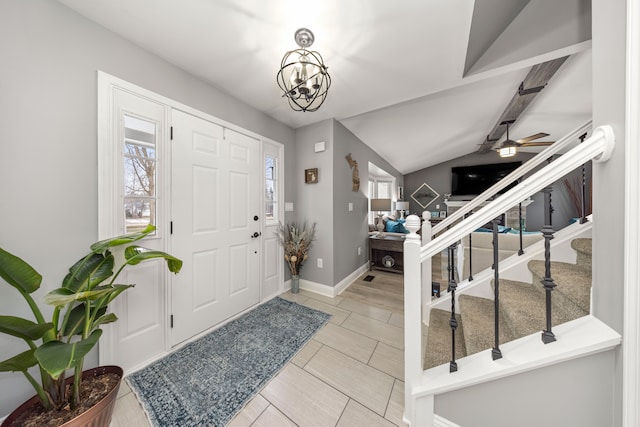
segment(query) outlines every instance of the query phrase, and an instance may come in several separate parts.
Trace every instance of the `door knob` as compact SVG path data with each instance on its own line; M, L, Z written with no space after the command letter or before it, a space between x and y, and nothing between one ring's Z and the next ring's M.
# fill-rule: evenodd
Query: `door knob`
M262 234L258 232L254 232L253 235L249 236L252 238L256 238L260 236Z
M253 218L254 221L258 221L259 219L259 218L256 214Z

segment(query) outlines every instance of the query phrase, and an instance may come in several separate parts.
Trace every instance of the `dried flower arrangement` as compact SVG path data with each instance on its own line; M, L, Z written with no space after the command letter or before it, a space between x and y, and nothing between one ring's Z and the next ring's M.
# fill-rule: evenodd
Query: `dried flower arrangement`
M299 275L301 268L308 257L308 252L315 238L316 228L316 223L309 225L306 221L300 226L295 222L291 222L284 225L279 222L277 233L278 242L284 247L284 257L288 264L290 271L293 276Z

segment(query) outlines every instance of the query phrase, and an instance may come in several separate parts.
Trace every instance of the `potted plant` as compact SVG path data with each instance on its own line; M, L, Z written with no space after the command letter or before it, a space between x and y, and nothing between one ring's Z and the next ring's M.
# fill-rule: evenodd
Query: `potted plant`
M308 252L315 238L316 226L314 222L310 227L306 221L300 226L295 222L290 222L285 225L278 223L277 235L278 241L284 248L284 257L289 267L292 276L291 283L291 293L298 293L299 289L299 277L301 268L308 257Z
M40 308L31 295L40 287L42 276L22 259L0 248L0 277L22 295L34 315L35 321L13 316L0 316L0 331L24 340L29 348L25 351L0 363L0 372L22 372L35 389L36 395L7 417L2 426L11 425L23 411L40 412L40 420L33 425L85 425L67 423L68 413L80 413L79 418L93 418L92 414L86 415L95 408L107 410L108 414L97 416L105 419L96 425L108 426L123 370L118 367L114 369L97 368L83 374L84 358L98 341L102 333L100 326L117 320L115 314L107 312L108 305L120 294L134 285L116 283L118 276L128 265L136 265L147 260L161 258L166 260L169 271L177 274L182 266L182 261L164 252L145 249L132 243L145 237L154 231L155 227L150 225L143 231L97 242L91 245L91 251L72 266L60 287L49 292L43 300L53 306L51 321L46 321ZM80 392L84 379L99 376L112 371L119 377L109 393L113 400L110 406L99 402L86 412L85 394ZM115 257L110 249L125 245L122 256ZM33 366L38 366L40 378L36 380L28 371ZM72 375L66 380L64 374L73 369ZM62 419L51 424L44 424L56 418ZM25 425L25 421L19 421L20 425Z

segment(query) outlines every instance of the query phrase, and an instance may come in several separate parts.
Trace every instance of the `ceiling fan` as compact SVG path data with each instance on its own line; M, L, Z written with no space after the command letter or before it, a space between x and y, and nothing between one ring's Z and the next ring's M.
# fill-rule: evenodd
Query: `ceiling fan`
M495 148L501 157L510 157L516 154L518 148L527 147L548 146L554 143L556 141L543 141L531 142L537 139L549 136L549 133L540 132L515 141L509 138L509 125L515 122L515 120L509 120L501 122L501 125L507 125L506 134L506 139Z

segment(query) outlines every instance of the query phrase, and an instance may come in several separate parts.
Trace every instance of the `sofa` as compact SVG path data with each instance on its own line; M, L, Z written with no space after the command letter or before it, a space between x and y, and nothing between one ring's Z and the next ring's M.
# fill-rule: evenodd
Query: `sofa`
M491 230L479 229L471 234L471 247L473 251L472 260L472 266L474 274L492 266L493 262L493 234ZM503 260L516 253L520 248L520 238L518 230L501 228L498 234L498 259ZM469 252L470 248L469 239L469 235L462 239L457 252L457 268L460 281L469 278ZM540 232L523 232L523 248L524 248L544 238Z
M394 216L385 216L381 219L383 219L384 226L384 230L380 233L377 228L376 229L376 224L369 224L369 235L374 235L381 234L385 236L396 236L403 237L410 232L404 227L405 219L398 219ZM420 234L420 229L417 233Z

